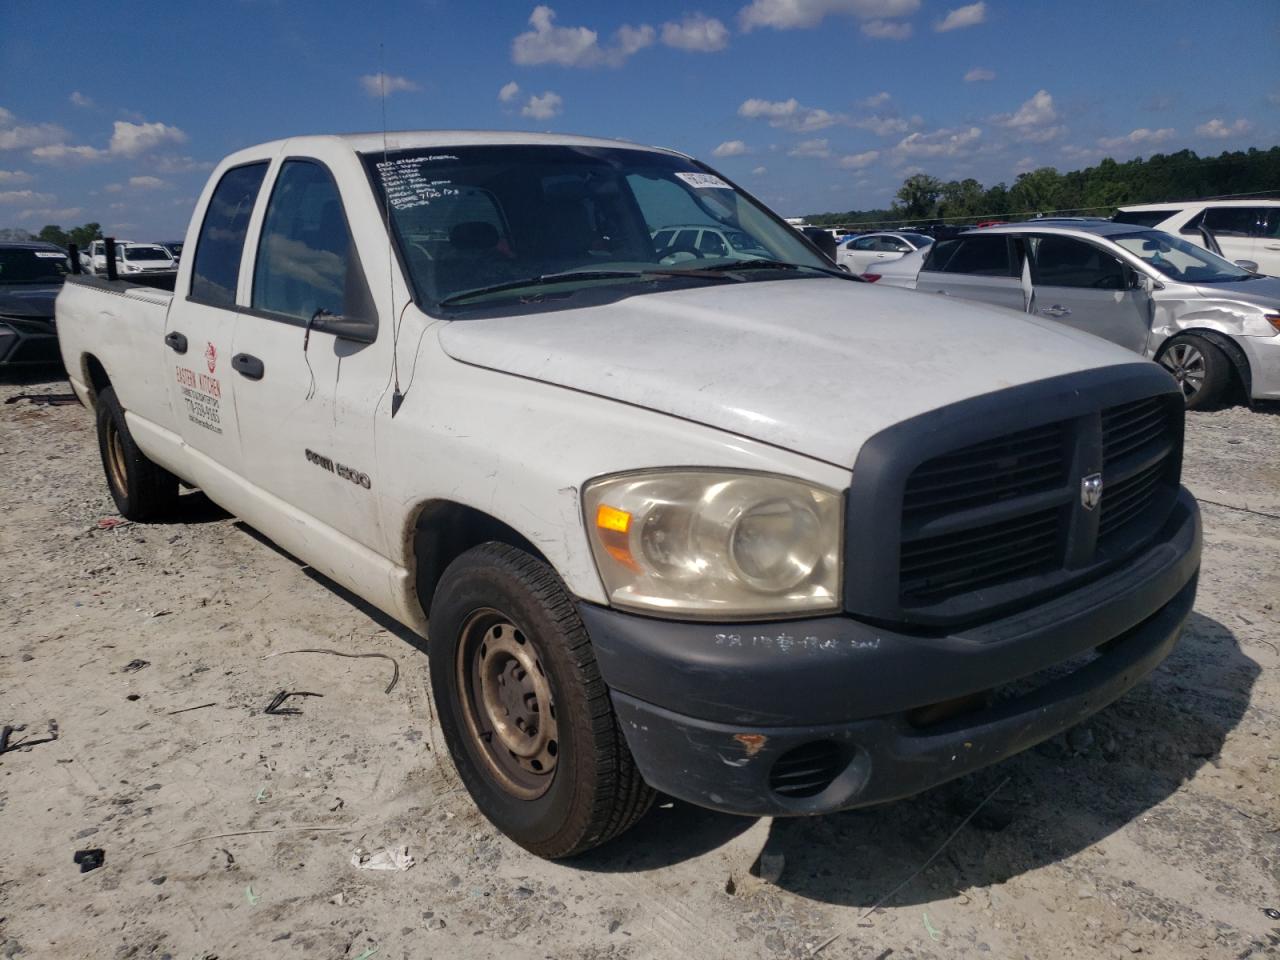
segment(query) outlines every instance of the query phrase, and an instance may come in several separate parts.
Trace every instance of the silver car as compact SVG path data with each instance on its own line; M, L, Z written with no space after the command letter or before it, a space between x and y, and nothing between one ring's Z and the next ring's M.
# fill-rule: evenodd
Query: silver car
M1257 275L1179 237L1159 231L1108 221L1046 219L969 231L877 269L880 283L987 302L1043 317L1098 335L1161 362L1181 384L1189 409L1211 406L1235 384L1248 399L1280 399L1280 279Z

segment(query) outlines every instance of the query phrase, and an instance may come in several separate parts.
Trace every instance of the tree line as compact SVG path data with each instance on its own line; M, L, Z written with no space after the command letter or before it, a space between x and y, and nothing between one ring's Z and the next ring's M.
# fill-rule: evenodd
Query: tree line
M69 244L74 243L81 249L85 249L93 240L102 239L103 235L100 224L95 221L80 226L72 227L66 230L57 225L45 225L36 235L22 228L8 228L0 229L0 240L22 241L37 240L49 242L65 249Z
M1086 169L1063 173L1050 166L1019 174L1011 186L1002 182L988 188L973 178L946 182L921 172L906 179L889 209L820 213L804 217L812 225L848 225L911 221L944 221L962 224L991 219L1022 219L1041 214L1108 216L1120 205L1254 194L1280 195L1280 145L1269 149L1226 152L1216 157L1200 157L1191 149L1120 163L1108 158Z

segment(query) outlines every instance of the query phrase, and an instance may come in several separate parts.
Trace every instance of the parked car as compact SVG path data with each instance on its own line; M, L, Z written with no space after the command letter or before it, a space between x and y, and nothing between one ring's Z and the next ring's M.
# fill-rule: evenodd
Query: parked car
M74 392L95 412L108 489L124 516L143 521L173 510L184 480L335 582L425 636L437 717L461 779L484 814L518 843L542 856L563 857L609 840L642 816L657 791L718 810L758 816L811 815L902 798L1006 757L1074 725L1120 696L1168 656L1194 603L1201 537L1196 501L1180 485L1183 400L1168 372L1098 338L957 300L919 297L866 284L834 268L775 215L686 155L614 141L520 133L401 133L289 138L240 151L220 162L200 198L172 294L152 288L158 277L70 278L57 302L63 356ZM674 264L647 228L672 209L702 210L769 253Z
M119 272L126 274L172 272L177 269L177 264L170 252L161 245L146 243L127 243L116 247Z
M1203 200L1160 204L1131 205L1119 208L1113 219L1117 221L1144 226L1176 234L1193 243L1204 246L1202 228L1217 240L1225 259L1244 263L1249 268L1270 276L1280 276L1280 200Z
M0 369L59 363L55 317L55 299L69 270L66 251L52 244L39 241L0 241Z
M704 224L685 224L665 227L653 233L653 242L661 257L675 260L732 257L750 259L768 258L770 254L753 235L742 231Z
M839 246L837 254L837 263L846 268L852 273L859 275L882 263L897 259L905 254L929 245L934 242L932 237L910 232L883 232L863 235L849 239Z
M98 239L91 242L87 249L81 252L81 260L83 269L87 272L95 274L105 274L107 265L106 250L106 243L104 239ZM118 251L120 246L128 241L116 241ZM117 260L119 260L119 255L117 251Z
M1056 221L1046 219L969 232L879 269L878 283L977 300L1041 316L1108 339L1163 364L1180 382L1188 407L1201 408L1217 402L1235 384L1249 399L1280 399L1280 279L1258 276L1178 236L1129 224L1100 221Z

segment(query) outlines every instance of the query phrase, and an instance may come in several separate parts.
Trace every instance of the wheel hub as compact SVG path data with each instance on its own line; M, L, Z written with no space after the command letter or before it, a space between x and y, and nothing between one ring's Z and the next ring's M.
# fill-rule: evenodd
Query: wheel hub
M553 694L538 653L530 638L498 613L476 614L464 629L458 653L459 689L463 694L468 724L491 771L508 791L527 799L538 797L549 787L557 762L559 743Z
M1206 362L1202 353L1189 343L1177 343L1168 350L1161 359L1162 364L1174 377L1186 396L1192 396L1202 388L1206 373Z

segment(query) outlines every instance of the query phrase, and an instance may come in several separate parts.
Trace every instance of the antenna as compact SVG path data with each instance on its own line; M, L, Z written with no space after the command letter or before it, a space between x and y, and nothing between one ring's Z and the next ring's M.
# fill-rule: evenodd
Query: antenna
M383 149L383 169L385 172L388 158L386 108L386 79L384 49L384 43L379 43L379 84ZM391 417L395 417L404 399L399 380L398 363L398 340L400 328L400 320L393 320L392 337L392 348L393 388L391 408ZM384 227L387 249L389 303L394 317L395 313L394 303L393 254L389 217L389 202L384 190L383 202Z

